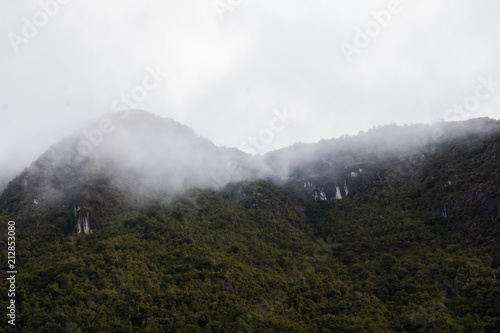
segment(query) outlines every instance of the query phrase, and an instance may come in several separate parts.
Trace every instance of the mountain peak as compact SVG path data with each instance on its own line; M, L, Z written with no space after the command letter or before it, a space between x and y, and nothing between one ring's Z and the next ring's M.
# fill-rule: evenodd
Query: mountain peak
M164 200L176 194L193 187L218 188L230 181L241 180L248 176L247 155L237 150L217 147L209 141L196 135L193 130L171 119L163 118L142 110L132 110L127 113L111 113L89 123L85 128L53 145L6 187L3 196L9 202L1 208L18 212L20 207L32 207L35 201L37 210L57 211L62 214L69 206L78 210L79 230L91 230L84 221L95 221L90 225L99 226L97 215L98 207L112 209L118 207L117 203L152 198ZM239 172L231 177L226 177L228 166L234 164L239 165Z
M497 133L500 127L499 122L489 119L480 119L464 122L401 126L391 125L373 129L355 136L324 140L316 144L299 144L255 158L234 148L219 148L208 140L197 136L192 129L168 118L163 118L142 110L133 110L125 113L110 113L90 123L79 132L62 140L50 148L28 168L11 182L3 193L1 208L10 211L20 211L35 204L37 210L44 209L62 214L70 207L77 209L79 230L89 230L102 224L97 213L104 208L109 210L118 209L119 203L149 200L165 200L190 188L203 188L220 189L229 183L250 179L269 179L290 184L304 194L317 200L326 200L351 196L362 186L366 186L382 176L389 184L417 182L419 172L406 173L400 170L417 170L441 145ZM380 172L381 165L395 171L388 176Z

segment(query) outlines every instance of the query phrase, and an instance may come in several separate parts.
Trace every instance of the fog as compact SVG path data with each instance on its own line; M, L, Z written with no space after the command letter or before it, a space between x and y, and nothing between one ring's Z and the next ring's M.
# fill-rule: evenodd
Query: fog
M482 137L500 130L500 122L489 118L482 118L457 122L442 122L431 125L418 125L400 126L393 124L378 127L356 135L321 141L314 144L298 144L262 155L251 155L234 148L218 147L208 140L197 135L194 130L171 119L163 118L143 110L132 110L124 112L114 112L88 123L82 130L54 144L18 178L13 187L27 187L27 200L48 207L78 206L98 202L129 200L136 202L168 202L175 196L193 188L224 189L228 184L248 180L263 179L300 187L307 183L318 194L320 190L325 198L331 198L335 189L343 184L345 189L336 189L342 197L353 191L353 183L380 176L377 165L391 165L390 171L396 178L408 180L412 173L401 169L417 169L431 154L453 142L457 142L468 137ZM315 187L316 182L326 184L330 188Z
M91 120L102 119L108 112L139 108L175 120L192 128L196 134L213 142L219 147L236 147L251 155L259 155L300 142L311 143L358 132L389 123L404 124L462 120L479 117L500 118L500 63L500 41L497 36L500 26L497 16L500 5L497 1L382 1L364 0L346 2L318 1L313 4L302 1L149 1L116 0L64 1L60 0L22 1L7 0L0 3L0 125L0 187L36 159L51 145L67 136L82 135L81 131ZM103 141L102 150L117 145L110 139ZM222 170L228 170L228 160L216 161ZM137 156L157 156L159 152L137 152ZM134 141L125 146L134 153ZM195 182L206 181L206 175L200 175ZM215 176L225 180L223 171ZM211 163L201 159L194 164Z
M86 194L91 192L99 196L95 191L117 191L108 195L142 201L152 199L166 200L174 195L192 188L203 188L220 189L229 182L255 178L257 174L251 164L251 156L235 149L217 147L209 141L196 135L193 130L170 119L163 118L141 110L132 110L124 113L108 113L104 117L88 123L82 131L57 142L23 173L21 182L33 189L29 191L33 198L42 203L59 206L65 203L88 201ZM109 184L109 187L101 188L101 184Z

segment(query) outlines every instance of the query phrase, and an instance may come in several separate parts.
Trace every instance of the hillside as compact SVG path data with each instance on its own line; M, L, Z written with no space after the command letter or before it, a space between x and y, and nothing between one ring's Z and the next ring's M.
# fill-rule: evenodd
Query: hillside
M61 235L71 230L88 233L101 229L111 217L131 205L142 204L152 201L167 201L174 195L193 187L206 188L219 188L229 181L222 177L231 163L239 165L240 176L234 180L242 180L250 171L246 167L249 156L235 149L217 147L209 141L196 135L191 129L170 119L165 119L144 111L135 110L123 120L120 114L109 114L101 120L88 124L82 131L62 140L51 147L27 169L10 182L0 198L0 209L7 211L17 219L45 228L44 220L51 220L51 231ZM104 118L112 124L112 130L103 133L99 127Z
M72 153L81 137L68 138L50 148L44 155L8 185L0 200L1 231L5 234L8 220L17 220L18 322L14 330L2 322L6 331L79 332L500 332L500 283L497 278L500 268L500 122L488 119L432 125L386 126L356 136L297 145L253 159L235 150L216 147L178 123L138 112L78 163ZM238 171L226 176L229 161L238 161ZM6 242L0 240L1 260L6 263ZM214 176L228 183L221 187L209 181ZM0 290L5 295L8 283L2 283ZM8 306L2 297L0 307Z

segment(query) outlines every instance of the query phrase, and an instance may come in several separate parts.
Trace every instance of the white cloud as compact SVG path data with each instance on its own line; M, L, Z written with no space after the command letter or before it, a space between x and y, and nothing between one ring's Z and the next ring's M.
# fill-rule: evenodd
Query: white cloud
M61 7L57 15L26 44L20 45L20 53L13 52L7 37L10 32L20 33L24 17L32 17L40 8L38 0L22 1L7 0L0 3L0 140L0 170L26 166L62 135L75 131L89 119L98 117L109 110L111 102L140 82L146 66L159 64L172 74L166 83L150 94L140 107L160 115L171 117L194 128L197 132L220 145L235 146L267 125L272 116L272 109L287 106L301 111L303 116L279 135L267 149L274 149L300 141L311 142L358 131L389 122L408 123L438 121L448 107L469 95L477 83L477 77L491 74L500 79L500 41L497 37L500 23L496 17L500 4L493 0L401 1L405 9L347 65L339 46L343 42L352 42L356 27L363 27L373 18L370 13L387 8L389 1L284 1L244 0L220 20L210 0L182 1L73 0ZM500 92L477 109L477 116L500 117Z

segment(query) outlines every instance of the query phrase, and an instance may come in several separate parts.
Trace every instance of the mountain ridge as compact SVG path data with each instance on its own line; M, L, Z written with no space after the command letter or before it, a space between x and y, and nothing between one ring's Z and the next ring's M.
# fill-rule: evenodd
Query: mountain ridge
M460 123L399 127L390 125L356 137L327 140L318 144L298 145L257 158L217 147L189 136L166 134L147 121L136 134L144 139L139 143L141 158L136 158L138 142L134 133L118 127L85 157L74 159L81 135L57 145L11 182L0 197L0 233L7 234L7 221L15 221L17 255L16 326L28 331L53 332L351 332L497 332L500 328L500 167L500 122L481 119ZM162 179L158 161L175 167ZM7 262L7 242L0 240L0 259ZM1 272L0 294L7 293L9 285ZM212 150L198 158L204 150L189 146L197 143ZM178 153L178 158L162 159L164 152ZM202 172L193 179L183 177L193 170ZM178 139L189 143L175 150ZM0 307L8 307L6 298L0 298ZM151 147L150 138L163 138ZM134 160L123 164L129 155Z
M42 221L44 214L55 214L66 221L75 220L73 230L91 232L102 228L108 212L118 212L120 206L158 201L167 203L173 196L192 188L223 189L227 184L247 180L265 179L292 187L305 198L316 200L342 199L368 186L379 186L381 179L385 186L393 187L400 183L417 184L421 165L441 146L488 136L500 131L499 121L485 118L456 123L442 123L435 125L411 125L402 127L392 124L361 133L357 136L326 140L313 144L298 144L259 156L251 156L236 149L216 147L212 142L196 135L193 130L171 119L160 117L145 111L136 110L126 114L113 113L98 121L91 122L81 131L53 145L9 184L0 197L0 212L18 212L18 217L31 214L33 220ZM495 211L499 209L496 197L486 202ZM61 230L68 230L61 221Z

